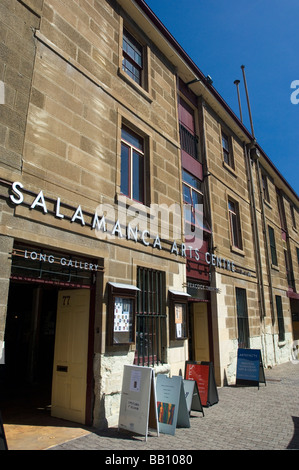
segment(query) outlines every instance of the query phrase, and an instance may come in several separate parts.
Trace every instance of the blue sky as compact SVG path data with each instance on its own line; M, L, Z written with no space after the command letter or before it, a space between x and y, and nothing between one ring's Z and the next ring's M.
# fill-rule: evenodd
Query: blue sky
M245 65L245 71L251 106L255 135L259 144L294 190L299 195L299 96L298 87L290 88L293 81L299 81L299 0L145 0L148 5L158 17L203 73L212 77L213 85L235 113L240 116L235 81L239 78L243 119L245 125L250 131L250 125L241 65ZM292 92L298 104L292 104L291 99Z

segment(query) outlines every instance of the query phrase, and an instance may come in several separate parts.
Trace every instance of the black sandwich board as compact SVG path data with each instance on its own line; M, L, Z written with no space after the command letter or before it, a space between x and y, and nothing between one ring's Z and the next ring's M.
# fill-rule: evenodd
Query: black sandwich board
M197 384L195 380L188 380L184 379L183 382L184 386L187 405L189 413L190 415L191 410L196 411L201 411L204 417L204 414L203 408L202 406L200 396L198 390Z
M236 385L245 386L256 386L259 388L259 383L266 383L261 355L261 351L258 349L248 349L238 348L237 364L236 381Z
M216 404L219 400L214 373L213 365L212 362L204 362L186 361L185 368L185 379L194 380L196 381L200 398L201 400L202 406L207 407Z
M0 450L8 450L7 442L6 440L3 423L1 412L0 413Z

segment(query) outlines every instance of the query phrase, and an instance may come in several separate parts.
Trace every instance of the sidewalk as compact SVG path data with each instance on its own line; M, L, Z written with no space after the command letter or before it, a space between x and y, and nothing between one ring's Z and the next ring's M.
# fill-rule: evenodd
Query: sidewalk
M255 387L224 387L218 389L219 403L204 409L204 416L199 412L191 411L191 428L177 428L174 436L150 432L146 442L144 437L130 434L113 428L103 431L95 431L78 438L50 448L49 450L94 450L119 451L114 455L120 455L124 451L138 451L161 450L173 451L188 450L270 450L299 449L299 364L289 362L265 371L266 385L261 383L259 389Z

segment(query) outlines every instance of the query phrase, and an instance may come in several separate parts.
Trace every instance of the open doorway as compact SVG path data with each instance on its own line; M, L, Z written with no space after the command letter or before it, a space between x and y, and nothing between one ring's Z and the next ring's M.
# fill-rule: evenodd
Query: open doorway
M54 286L42 286L31 283L19 283L11 281L9 293L5 335L5 365L1 366L1 389L0 393L2 413L4 417L8 414L13 415L36 413L47 415L50 413L55 334L58 288Z

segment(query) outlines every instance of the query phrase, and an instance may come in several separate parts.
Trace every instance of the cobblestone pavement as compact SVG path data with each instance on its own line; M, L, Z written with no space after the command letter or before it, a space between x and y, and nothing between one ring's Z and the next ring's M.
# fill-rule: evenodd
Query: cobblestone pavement
M105 431L98 431L92 430L90 434L50 448L49 450L95 450L118 451L121 455L122 451L160 451L174 452L190 450L271 450L299 449L299 364L289 362L265 371L266 385L261 383L259 387L224 387L218 389L219 402L208 408L204 408L204 417L201 412L191 411L191 428L177 428L174 436L150 432L146 442L144 437L130 434L116 428L111 428Z

